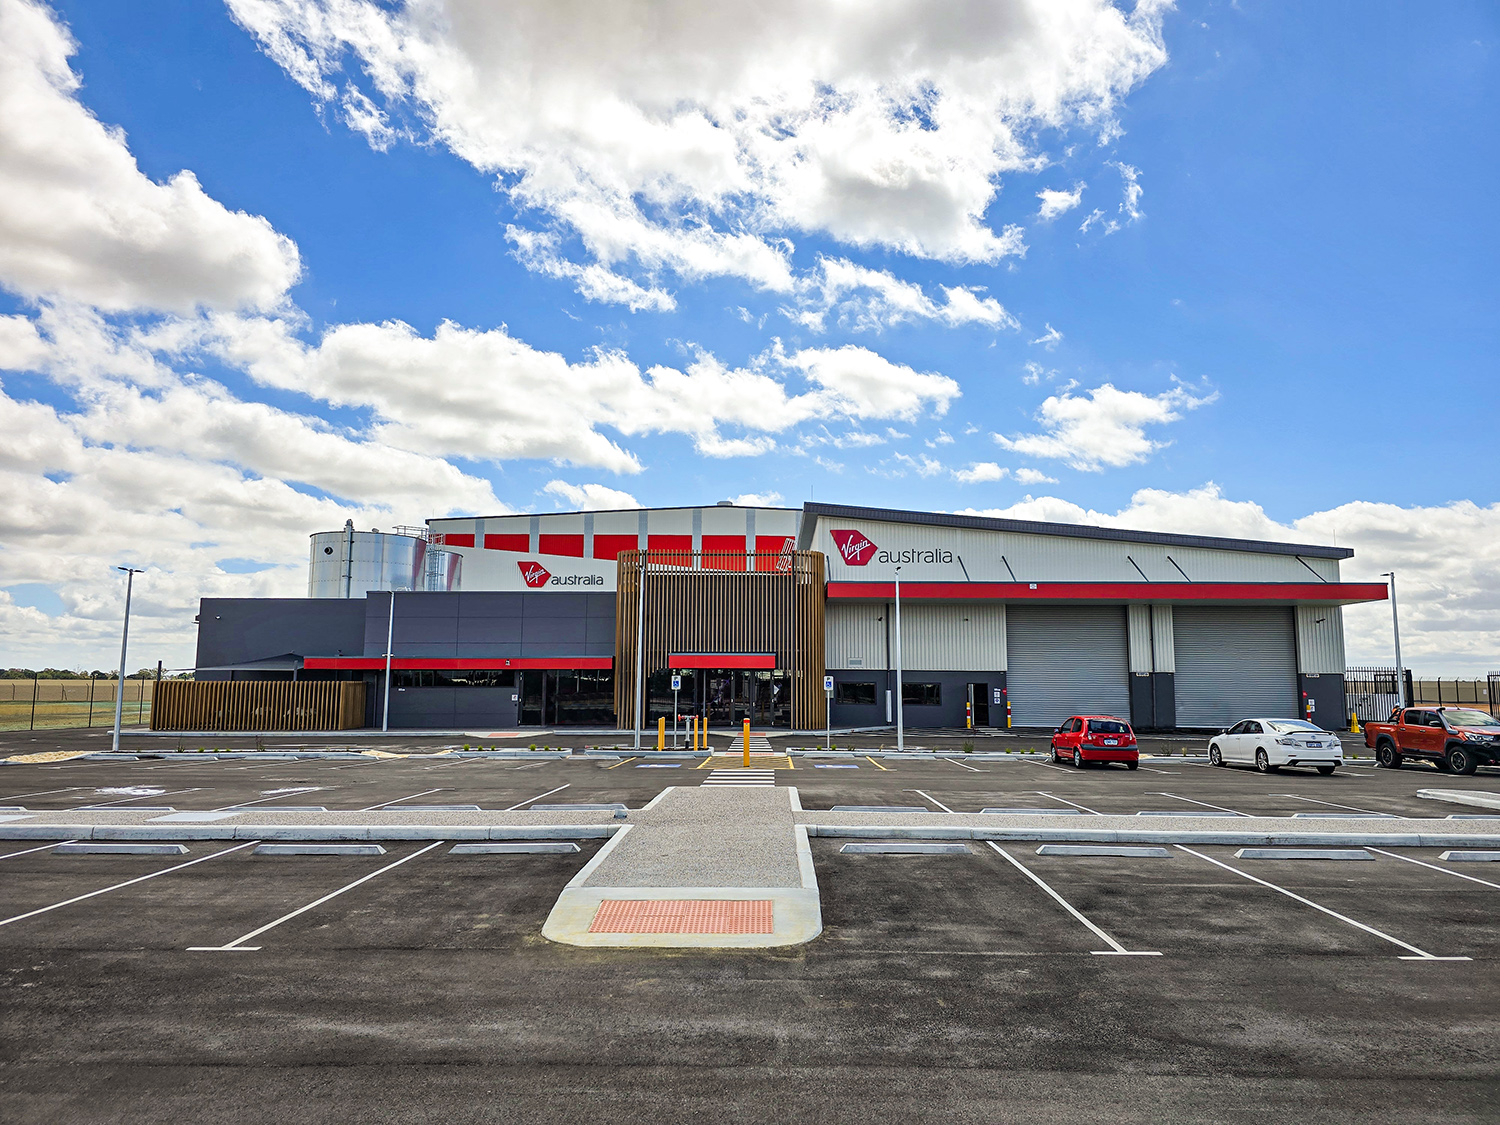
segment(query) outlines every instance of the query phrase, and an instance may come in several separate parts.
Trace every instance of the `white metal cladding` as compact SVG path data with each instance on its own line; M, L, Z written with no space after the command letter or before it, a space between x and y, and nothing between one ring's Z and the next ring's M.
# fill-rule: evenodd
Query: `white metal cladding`
M1173 605L1152 605L1152 624L1154 651L1154 672L1175 672L1174 609Z
M1153 671L1150 606L1142 604L1131 604L1126 607L1129 654L1129 670L1133 673L1144 673Z
M1122 606L1033 606L1012 604L1006 608L1009 666L1007 680L1013 722L1019 726L1054 727L1073 714L1101 713L1129 717L1129 677L1125 612Z
M826 607L825 630L825 659L828 669L886 669L885 606L881 603L857 602L829 602Z
M1339 560L1308 558L1304 563L1294 556L1224 549L1169 547L1152 543L1094 539L1055 534L1018 533L865 520L819 515L810 546L827 554L830 581L891 581L894 565L902 565L902 581L977 581L1202 582L1246 581L1295 582L1339 581ZM876 547L863 565L848 565L830 533L836 530L860 530Z
M1174 678L1177 726L1220 728L1250 716L1297 717L1296 651L1292 613L1289 607L1176 607L1174 615L1177 672Z
M917 603L902 601L902 667L915 670L1002 671L1006 669L1006 608L1003 603L985 602L953 603Z
M1334 673L1342 675L1345 670L1345 657L1342 606L1312 606L1300 605L1295 607L1298 670L1304 673L1327 674Z

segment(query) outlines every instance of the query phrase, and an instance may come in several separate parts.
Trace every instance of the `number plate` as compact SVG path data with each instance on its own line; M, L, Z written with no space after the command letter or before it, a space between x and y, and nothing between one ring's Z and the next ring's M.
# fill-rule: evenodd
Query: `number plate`
M1115 746L1119 744L1117 739L1104 739L1104 745L1109 746Z

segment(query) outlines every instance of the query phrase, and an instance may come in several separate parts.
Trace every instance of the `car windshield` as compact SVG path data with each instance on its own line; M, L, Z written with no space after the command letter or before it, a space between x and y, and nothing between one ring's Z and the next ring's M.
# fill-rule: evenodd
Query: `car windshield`
M1104 720L1089 720L1089 728L1092 733L1099 734L1128 734L1128 728L1123 722Z
M1442 715L1451 727L1486 727L1500 725L1500 721L1483 712L1472 710L1443 710Z
M1314 724L1298 720L1278 720L1267 723L1276 732L1317 732L1321 733L1321 729Z

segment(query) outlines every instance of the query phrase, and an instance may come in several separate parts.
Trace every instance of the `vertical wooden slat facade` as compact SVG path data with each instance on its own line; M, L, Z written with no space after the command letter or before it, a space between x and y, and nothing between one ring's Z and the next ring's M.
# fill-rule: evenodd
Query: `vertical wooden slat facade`
M823 690L825 587L823 554L812 550L750 555L741 554L675 551L624 551L618 557L616 614L615 703L619 728L630 729L634 724L637 617L643 571L645 584L644 670L647 677L667 669L671 653L775 653L777 669L789 673L792 724L795 729L816 730L825 724L826 700Z
M330 730L354 729L364 726L365 686L362 681L200 681L165 680L159 684L150 719L152 730L255 731Z

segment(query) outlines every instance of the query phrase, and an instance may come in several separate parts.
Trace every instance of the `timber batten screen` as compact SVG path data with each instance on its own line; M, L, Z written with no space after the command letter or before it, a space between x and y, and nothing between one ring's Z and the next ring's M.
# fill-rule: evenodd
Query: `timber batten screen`
M340 730L364 727L365 685L360 681L198 681L164 680L157 685L151 720L152 730L251 731Z
M617 559L615 702L619 729L634 727L637 621L644 568L644 669L647 677L668 670L673 654L694 653L700 660L710 654L775 654L775 668L788 674L791 697L791 725L798 730L820 729L825 724L824 665L824 557L821 552L803 551L757 554L660 550L620 552Z

